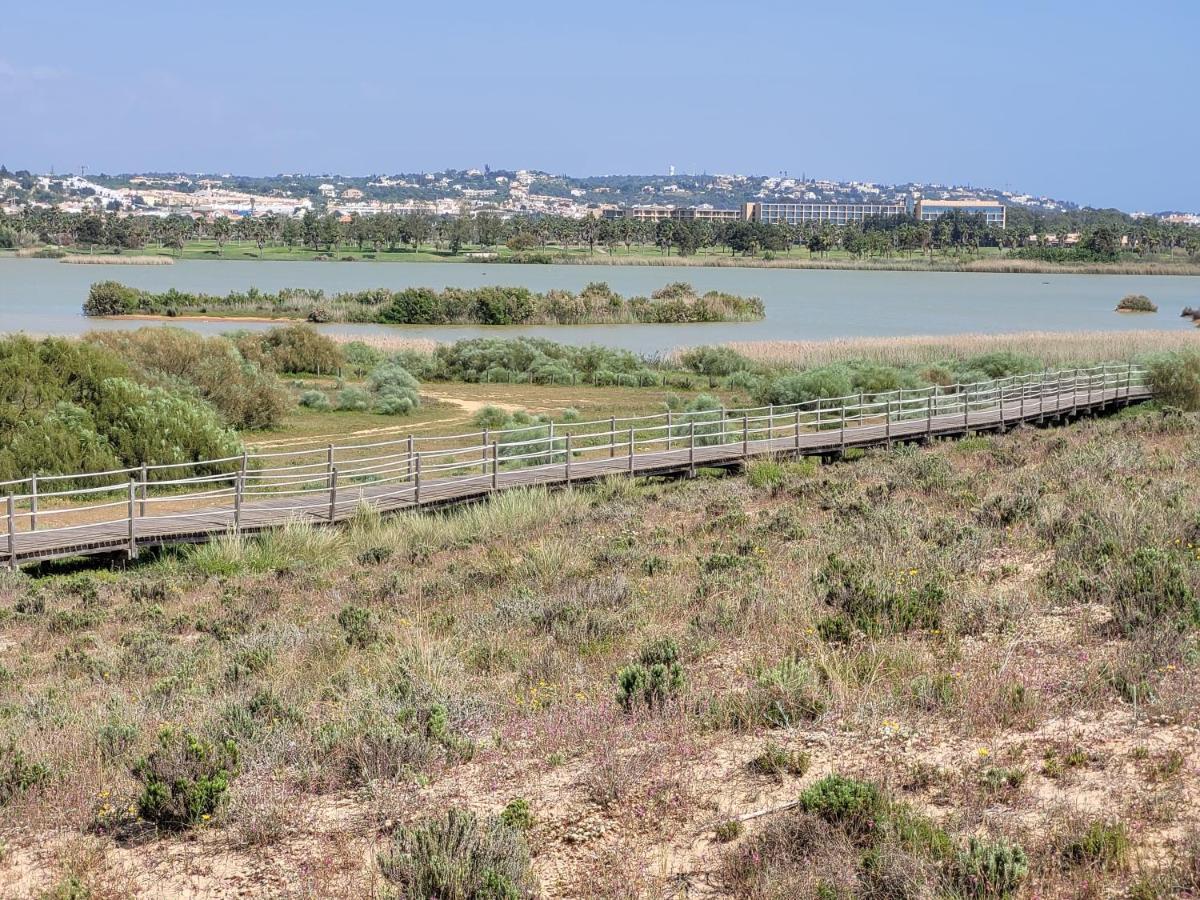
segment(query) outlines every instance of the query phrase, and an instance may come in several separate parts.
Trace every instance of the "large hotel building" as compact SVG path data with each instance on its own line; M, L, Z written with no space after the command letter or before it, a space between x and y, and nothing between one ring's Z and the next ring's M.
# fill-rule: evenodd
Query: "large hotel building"
M603 216L610 219L625 218L656 221L664 219L722 221L756 221L771 224L781 223L793 225L803 222L814 222L843 225L862 221L869 217L912 214L921 221L931 222L954 210L983 215L987 223L1004 228L1006 224L1006 207L999 202L984 200L931 200L917 199L867 203L800 202L748 202L739 209L720 209L709 207L678 207L658 205L638 205L603 209Z

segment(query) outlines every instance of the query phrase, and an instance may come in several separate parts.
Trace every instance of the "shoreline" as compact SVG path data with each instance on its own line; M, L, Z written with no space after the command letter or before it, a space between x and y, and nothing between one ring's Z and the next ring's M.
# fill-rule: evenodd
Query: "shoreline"
M628 257L600 255L589 257L548 255L544 260L535 261L503 256L482 260L466 256L428 259L384 258L318 259L304 256L220 257L186 254L178 257L165 254L147 254L142 259L163 259L168 261L323 263L350 262L368 264L447 264L557 266L603 266L825 270L933 273L998 274L1164 276L1200 277L1200 260L1193 262L1167 263L1159 261L1137 262L1058 264L1032 260L992 257L960 261L949 259L930 261L918 258L882 260L816 259L788 258L765 259L722 256L662 257ZM85 257L91 265L163 265L149 262L122 263L120 255L110 258ZM31 255L3 252L0 259L38 259Z
M287 323L307 322L306 318L291 317L243 316L187 314L176 315L156 314L121 314L119 315L93 316L84 316L85 319L103 320L160 321L166 322L179 321L251 322L262 323L280 322ZM329 322L319 324L357 324L355 323Z

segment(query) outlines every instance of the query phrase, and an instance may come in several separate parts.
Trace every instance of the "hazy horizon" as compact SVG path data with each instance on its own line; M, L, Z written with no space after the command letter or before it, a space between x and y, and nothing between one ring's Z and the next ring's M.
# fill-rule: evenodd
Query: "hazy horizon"
M921 4L918 13L873 0L848 9L800 9L785 3L752 3L730 15L727 6L704 2L671 7L618 3L581 10L536 1L502 13L471 0L448 18L435 6L400 9L377 2L352 3L322 16L298 15L294 4L210 2L202 15L138 1L115 11L67 0L48 23L44 11L23 7L6 12L0 56L0 95L6 125L0 161L13 170L101 173L152 172L370 174L477 168L530 169L570 175L700 173L778 175L893 184L915 182L1006 189L1090 206L1151 211L1200 209L1200 180L1193 176L1200 126L1186 108L1200 8L1180 1L1137 10L1114 2L1008 5L1002 13L941 0Z

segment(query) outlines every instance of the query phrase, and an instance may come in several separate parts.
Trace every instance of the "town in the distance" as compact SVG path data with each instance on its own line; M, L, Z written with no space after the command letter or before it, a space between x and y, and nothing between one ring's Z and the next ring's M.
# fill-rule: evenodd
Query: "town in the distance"
M685 257L715 246L741 257L786 255L797 245L823 257L832 250L855 257L993 248L1058 263L1114 262L1121 253L1200 255L1200 214L1175 211L1148 212L1090 208L1065 200L999 189L922 183L884 184L799 177L702 174L567 176L529 170L472 169L385 176L284 175L256 176L155 173L108 175L87 172L39 174L0 167L0 248L108 247L135 250L154 245L163 251L203 252L195 242L210 239L218 256L226 240L289 250L333 253L355 244L360 252L431 244L448 254L493 257L498 247L524 261L549 261L576 245L591 253L648 245Z

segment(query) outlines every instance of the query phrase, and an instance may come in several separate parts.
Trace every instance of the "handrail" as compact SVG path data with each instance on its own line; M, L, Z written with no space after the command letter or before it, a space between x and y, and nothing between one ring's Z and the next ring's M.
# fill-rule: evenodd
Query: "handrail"
M753 452L800 451L806 434L812 447L847 446L849 433L860 443L891 441L895 438L1042 417L1124 398L1148 396L1143 367L1109 364L1080 369L1023 374L979 382L855 394L781 405L668 412L576 422L549 422L449 436L413 436L362 444L321 445L220 458L69 475L37 476L1 482L0 559L10 565L75 549L89 530L98 546L124 548L134 558L140 542L164 542L179 534L213 534L227 528L270 527L298 514L333 522L360 502L418 505L453 495L454 486L489 484L497 490L501 470L509 483L571 482L585 466L595 473L636 471L638 459L657 465L660 459L676 465L684 452L688 469L695 469L697 455L719 450L718 462L738 461ZM69 484L124 475L129 477L83 488ZM125 519L111 519L105 512L124 506ZM177 477L156 479L151 475L168 470ZM38 486L48 482L56 487L48 492Z

